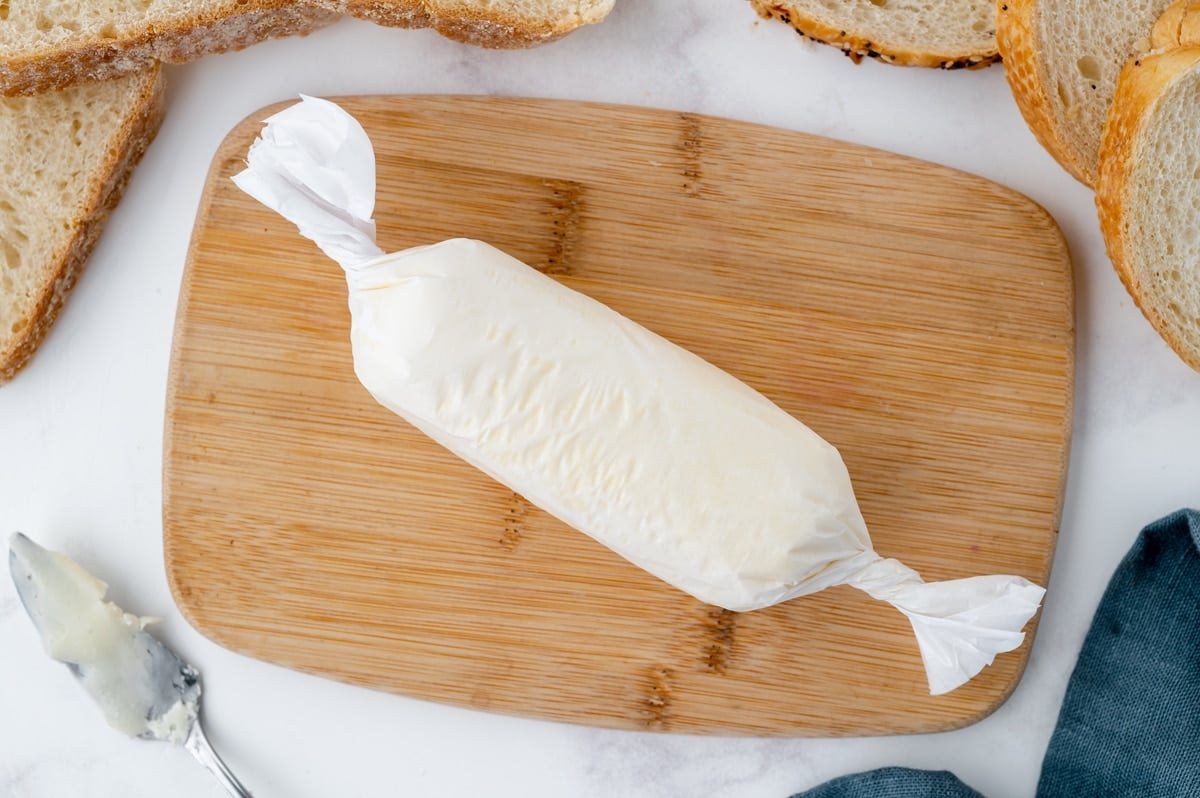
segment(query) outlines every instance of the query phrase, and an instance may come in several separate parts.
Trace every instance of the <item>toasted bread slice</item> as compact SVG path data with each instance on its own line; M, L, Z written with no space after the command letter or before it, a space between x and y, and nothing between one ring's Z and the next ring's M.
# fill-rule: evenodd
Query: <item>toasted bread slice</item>
M0 95L30 94L61 88L82 81L107 79L141 69L155 62L183 63L213 53L241 48L269 38L305 34L350 14L381 24L408 27L432 27L450 38L487 47L521 47L552 40L581 25L604 19L614 0L158 0L152 3L141 0L0 0L4 15L0 28Z
M157 131L163 116L163 83L157 67L118 80L83 84L65 90L29 97L0 98L0 159L6 165L0 181L0 381L7 381L28 361L55 319L99 235L104 220L120 198L130 174Z
M763 18L774 18L788 24L805 37L838 47L857 62L866 57L897 65L955 69L987 66L998 60L993 0L832 0L750 0Z
M1191 366L1200 371L1200 124L1200 47L1180 47L1136 58L1123 68L1100 144L1096 200L1101 228L1111 261L1137 305L1166 342Z
M1171 0L1126 0L1100 8L1085 0L999 0L997 11L997 41L1012 93L1024 118L1036 138L1067 171L1089 187L1096 182L1101 134L1122 66L1130 58L1149 49L1152 28Z

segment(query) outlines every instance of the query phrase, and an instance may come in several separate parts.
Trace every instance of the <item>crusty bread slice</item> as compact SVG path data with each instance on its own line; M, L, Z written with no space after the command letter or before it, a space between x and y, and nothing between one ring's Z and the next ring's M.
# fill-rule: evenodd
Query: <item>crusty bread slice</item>
M1181 47L1143 56L1130 61L1122 71L1100 145L1096 200L1101 228L1110 258L1134 301L1161 336L1191 367L1200 370L1200 123L1200 47Z
M65 90L29 97L0 98L0 161L4 166L0 186L0 381L7 381L28 361L55 319L99 235L102 223L119 200L131 171L158 130L163 114L163 84L157 67L118 80L83 84Z
M157 62L183 63L211 53L238 49L269 38L305 34L350 14L381 24L408 27L432 27L448 37L485 47L521 47L552 40L582 25L604 19L614 0L154 0L0 0L0 95L32 94L90 80L109 79Z
M6 15L0 26L0 93L7 95L39 93L86 81L105 80L145 68L156 62L186 62L210 53L241 48L272 37L306 33L339 18L336 13L292 0L141 0L4 0L1 5Z
M750 0L761 16L781 20L804 36L839 48L857 62L866 57L897 65L955 69L987 66L998 60L995 32L994 0Z
M1012 93L1023 116L1036 138L1065 169L1086 185L1095 185L1101 134L1122 66L1130 58L1149 49L1151 29L1171 0L1124 0L1099 7L1091 0L999 0L997 11L997 41Z
M526 47L550 42L584 25L602 21L612 9L615 0L307 0L322 7L343 12L380 25L411 28L432 28L450 39L488 48L509 48Z

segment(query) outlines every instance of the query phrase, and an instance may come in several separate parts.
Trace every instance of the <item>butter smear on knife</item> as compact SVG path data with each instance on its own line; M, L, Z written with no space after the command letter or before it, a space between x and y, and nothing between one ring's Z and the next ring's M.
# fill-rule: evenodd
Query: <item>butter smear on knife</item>
M658 577L705 602L740 612L760 608L844 583L894 605L911 620L933 694L952 691L1023 640L1022 628L1039 606L1044 589L1016 576L979 576L927 585L914 570L874 552L843 461L835 448L748 385L632 321L481 241L454 239L386 255L374 242L374 154L369 138L357 121L331 102L308 97L272 117L248 153L248 168L233 179L243 190L288 219L343 267L348 285L355 373L375 399L451 451L554 516Z
M184 744L198 715L200 690L197 671L183 663L144 630L153 619L132 615L104 598L108 586L65 555L43 548L19 532L10 539L9 566L18 594L40 636L46 655L67 665L103 713L110 726L127 735Z

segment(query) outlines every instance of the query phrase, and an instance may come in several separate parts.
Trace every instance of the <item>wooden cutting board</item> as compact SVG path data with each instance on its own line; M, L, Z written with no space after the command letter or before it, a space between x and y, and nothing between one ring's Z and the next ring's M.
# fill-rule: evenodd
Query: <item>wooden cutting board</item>
M910 628L899 612L845 586L754 613L736 614L707 606L656 580L443 451L373 401L353 376L342 271L284 221L242 194L230 182L269 108L234 129L216 155L197 221L181 294L168 388L164 481L165 566L174 595L189 621L218 643L256 658L362 685L474 708L625 729L714 734L849 735L944 730L976 721L998 706L1015 686L1027 658L1029 640L957 692L931 698ZM878 552L901 559L931 580L1007 572L1046 584L1059 517L1071 417L1073 358L1072 285L1068 253L1054 221L1029 199L979 178L905 157L802 134L685 113L567 102L480 97L344 97L377 146L379 244L389 251L459 235L484 239L600 300L747 381L837 445L845 457Z

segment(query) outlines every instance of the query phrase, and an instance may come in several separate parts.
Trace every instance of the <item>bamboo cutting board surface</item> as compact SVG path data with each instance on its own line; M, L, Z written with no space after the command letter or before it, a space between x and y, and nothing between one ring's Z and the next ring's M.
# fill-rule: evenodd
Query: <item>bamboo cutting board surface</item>
M1030 640L953 694L931 698L908 622L894 609L845 586L748 614L708 607L651 577L451 456L374 402L353 376L342 270L283 220L238 191L230 182L269 108L234 129L217 153L197 220L182 289L168 388L164 480L164 560L173 594L190 622L218 643L256 658L362 685L467 707L617 728L705 734L832 735L920 732L955 728L985 716L1011 692L1025 664ZM1072 286L1068 253L1053 219L1027 199L983 179L908 158L808 135L684 113L568 102L479 97L349 97L338 101L363 123L377 148L379 245L389 251L457 236L481 238L609 305L750 383L840 448L879 553L902 559L929 580L1009 572L1046 584L1057 530L1070 427L1073 362Z

